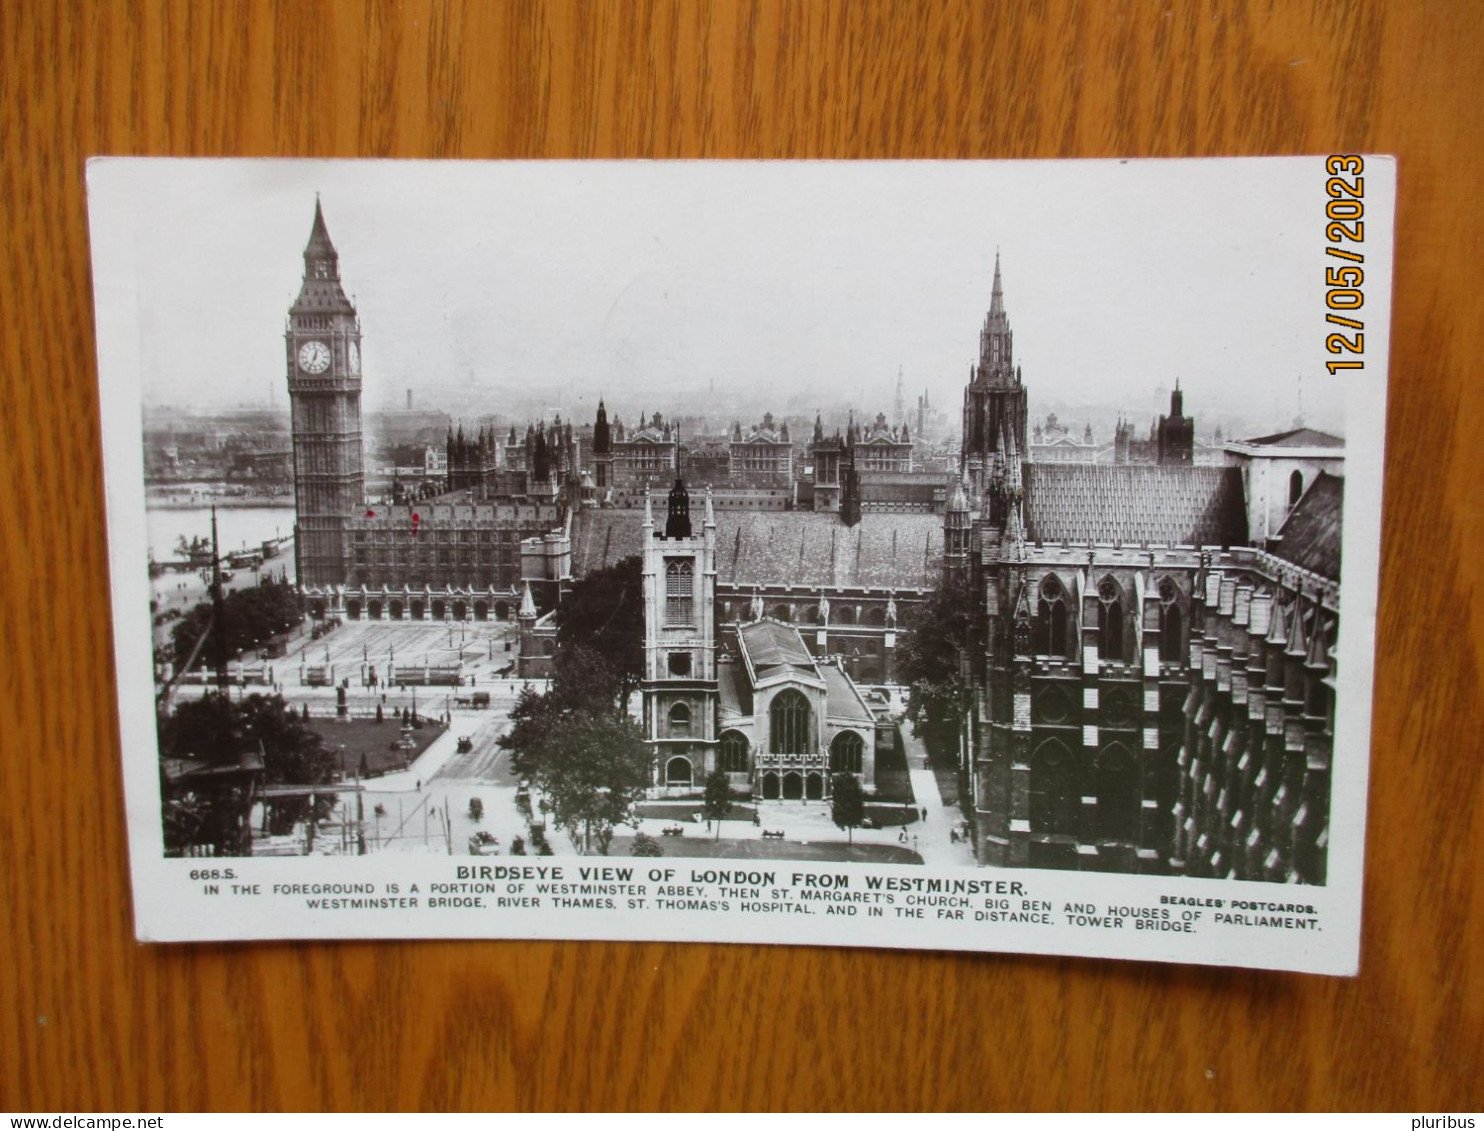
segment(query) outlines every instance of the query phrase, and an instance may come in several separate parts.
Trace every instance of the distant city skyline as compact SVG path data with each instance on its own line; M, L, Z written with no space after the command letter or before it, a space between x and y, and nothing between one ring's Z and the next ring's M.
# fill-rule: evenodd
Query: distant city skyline
M602 396L618 414L717 412L749 417L846 410L892 413L899 368L909 415L925 387L935 407L956 416L989 297L996 248L1002 254L1005 300L1035 419L1055 411L1070 423L1122 412L1139 428L1159 409L1157 393L1179 379L1195 416L1282 427L1302 410L1308 424L1343 432L1343 400L1324 372L1314 267L1322 254L1322 232L1284 228L1295 194L1313 193L1313 160L1226 160L1221 201L1209 200L1209 162L1084 162L1040 163L508 163L169 161L111 166L135 191L109 195L135 247L140 372L147 402L208 410L287 403L282 333L318 191L364 331L366 409L400 409L410 388L417 408L521 418L558 405L582 423Z

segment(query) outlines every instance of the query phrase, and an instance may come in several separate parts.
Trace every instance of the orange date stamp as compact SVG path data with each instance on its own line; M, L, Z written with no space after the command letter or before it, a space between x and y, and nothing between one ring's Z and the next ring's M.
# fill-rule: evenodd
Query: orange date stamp
M1326 352L1344 359L1327 361L1326 366L1331 376L1346 370L1364 370L1365 325L1358 313L1364 305L1364 160L1358 154L1329 155L1326 161L1325 235L1328 242L1326 256L1342 261L1340 265L1327 266L1325 273L1326 324L1344 331L1328 333L1325 340Z

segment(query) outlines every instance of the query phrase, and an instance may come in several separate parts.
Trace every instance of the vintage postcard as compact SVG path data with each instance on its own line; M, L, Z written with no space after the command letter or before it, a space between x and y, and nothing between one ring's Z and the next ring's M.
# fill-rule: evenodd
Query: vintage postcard
M88 166L120 711L137 929L143 940L439 937L645 939L970 949L1228 964L1341 974L1357 970L1380 524L1395 170L1389 157L1337 154L1298 158L1168 161L817 163L504 163L99 159Z

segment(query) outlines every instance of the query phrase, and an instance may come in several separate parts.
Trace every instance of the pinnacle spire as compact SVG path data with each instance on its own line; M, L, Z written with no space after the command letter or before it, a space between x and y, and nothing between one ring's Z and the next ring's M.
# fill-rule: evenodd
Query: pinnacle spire
M312 255L318 257L336 255L336 250L329 235L324 218L320 197L316 192L315 211L311 233L305 251L306 258Z
M997 246L993 279L990 312L991 318L998 314L1003 314L1003 298L1000 259L1000 253Z

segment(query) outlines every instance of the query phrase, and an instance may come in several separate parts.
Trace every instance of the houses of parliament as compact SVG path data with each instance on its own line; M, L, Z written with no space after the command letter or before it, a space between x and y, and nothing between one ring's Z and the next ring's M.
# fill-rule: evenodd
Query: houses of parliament
M546 675L555 655L554 611L575 579L636 554L643 561L646 601L644 726L659 755L655 789L683 795L718 768L742 791L765 799L824 798L832 773L856 772L871 790L877 753L893 727L864 689L897 681L897 638L946 574L964 578L975 597L960 662L967 694L957 760L978 861L991 865L1324 883L1335 697L1344 440L1307 427L1220 445L1220 463L1193 458L1194 427L1179 386L1135 459L1126 438L1112 459L1038 458L997 260L989 305L964 393L960 439L946 461L907 420L878 417L828 432L821 421L797 440L772 416L719 437L686 437L659 412L626 425L600 404L589 438L569 422L448 436L444 489L414 500L367 501L362 463L360 321L341 284L339 258L317 203L299 293L289 312L285 351L292 416L299 582L313 616L421 621L517 619L522 674Z

